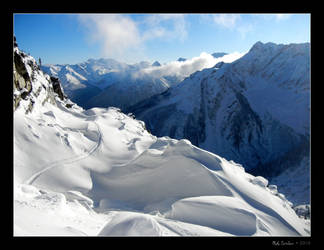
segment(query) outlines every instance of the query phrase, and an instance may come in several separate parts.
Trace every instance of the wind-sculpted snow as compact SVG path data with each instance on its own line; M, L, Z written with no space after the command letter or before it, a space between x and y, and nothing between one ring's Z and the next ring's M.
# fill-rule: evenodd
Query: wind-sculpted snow
M16 123L28 123L37 119L55 119L57 125L49 127L41 126L37 129L39 134L46 128L46 134L55 141L57 128L70 126L70 130L65 130L69 137L73 138L75 131L71 125L78 127L80 136L93 133L92 136L84 137L90 146L94 140L102 144L89 154L77 156L80 145L72 144L73 151L64 153L71 156L71 161L66 161L62 154L61 166L58 157L51 158L51 152L58 152L60 148L66 149L68 145L50 142L49 138L39 137L20 138L20 144L15 146L15 175L18 186L22 176L27 176L37 188L31 188L23 183L25 204L19 202L20 198L16 198L17 216L17 234L30 229L37 235L51 234L42 223L43 232L36 232L34 227L25 225L20 219L22 211L32 214L47 200L53 202L51 210L60 215L62 226L52 230L58 234L94 235L94 231L83 229L79 232L75 225L67 231L66 220L61 211L69 211L75 202L87 210L93 211L82 220L86 221L95 216L92 206L100 213L106 211L110 216L106 223L102 222L95 232L101 236L124 235L207 235L233 235L308 235L303 228L307 228L291 208L289 202L268 188L266 180L260 177L256 178L246 173L240 165L193 146L188 140L175 140L167 137L157 138L149 134L144 128L143 123L125 115L114 109L93 109L82 112L68 112L53 106L49 117L49 111L45 112L37 118L31 114L28 119L17 119L23 113L15 112ZM25 162L24 171L19 167L21 160L28 158L31 151L39 152L41 144L53 145L45 155L55 163L46 165L38 164L40 155L34 154L32 163ZM42 195L42 189L57 191L60 196ZM37 178L33 174L35 168L39 168ZM33 148L29 151L27 145L32 142ZM15 129L16 134L22 124L17 125ZM185 230L187 223L191 225L190 230ZM44 217L48 221L47 215L41 213L40 217ZM69 114L70 120L61 119ZM95 121L98 127L90 125ZM119 211L108 212L115 209ZM34 223L39 223L37 218ZM42 143L36 143L40 139Z
M108 220L105 227L101 230L99 235L179 235L201 234L209 230L210 235L308 235L302 228L307 228L291 208L289 202L275 194L267 187L267 182L260 177L256 178L246 173L241 166L194 146L187 140L175 140L167 137L157 138L149 134L144 128L143 123L125 115L114 109L92 109L85 112L65 111L53 105L50 117L48 111L36 116L30 115L28 119L18 119L23 113L15 112L15 138L20 142L15 144L15 175L18 185L23 176L40 189L47 189L62 193L61 197L67 197L68 200L57 199L52 201L57 206L72 206L69 202L76 201L90 211L92 205L101 212L105 211L109 214L112 208L126 211L116 212L112 220ZM41 119L58 125L48 127L43 125L36 129L41 136L45 128L47 137L21 137L19 131L23 124L32 124L32 120ZM92 153L83 154L80 148L82 144L70 144L70 152L64 141L57 141L56 130L69 124L71 130L64 130L70 140L74 137L79 138L92 132L82 140L90 146L84 151ZM30 152L39 152L43 148L39 145L51 145L46 154L33 154L33 161L24 161L24 172L19 164L30 157ZM37 207L42 200L28 197L26 207L29 203ZM193 224L193 231L185 233L185 223ZM17 228L29 229L17 218ZM58 234L66 234L66 227L56 229ZM60 148L65 149L65 153L52 157ZM48 157L48 165L39 163L44 156ZM34 191L24 188L25 192L39 194L38 189ZM100 146L93 149L94 141L100 142ZM70 161L66 160L64 155L72 157ZM38 169L37 178L35 178L34 169ZM161 213L159 218L151 213ZM17 210L21 206L17 198ZM130 209L138 214L129 214ZM50 195L43 198L52 200ZM178 230L172 229L176 223ZM94 120L98 127L92 126ZM68 115L70 119L62 119ZM74 131L79 128L78 135ZM28 145L33 145L32 151ZM82 229L82 234L88 234Z
M145 123L123 113L117 108L95 108L84 110L76 105L66 107L66 101L54 96L55 103L41 102L35 98L35 106L29 113L24 112L28 99L21 101L14 113L14 235L105 236L194 236L200 235L219 236L310 236L309 221L298 217L292 208L291 203L262 177L246 173L242 165L226 159L192 145L190 141L153 136L145 129ZM46 77L36 78L41 80L36 84L50 85Z
M176 202L172 205L172 211L168 217L182 221L185 221L194 224L198 224L202 225L235 235L242 235L246 236L255 234L257 230L257 218L256 214L249 210L244 203L237 199L225 196L201 196L203 197L198 197L183 199Z
M100 232L98 236L136 236L140 235L145 236L163 236L163 231L162 227L152 216L144 214L128 212L118 212L112 219Z

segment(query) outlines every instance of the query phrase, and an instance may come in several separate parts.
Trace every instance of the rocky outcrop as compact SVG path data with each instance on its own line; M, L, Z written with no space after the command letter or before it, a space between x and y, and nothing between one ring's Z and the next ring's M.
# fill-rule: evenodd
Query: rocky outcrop
M59 80L57 77L51 76L50 75L51 84L52 82L53 89L56 94L58 94L58 97L62 100L63 100L67 97L64 94L64 93Z
M43 105L47 102L51 103L55 106L58 100L62 101L66 107L71 107L75 104L68 99L64 93L59 80L55 77L51 77L40 70L39 66L36 62L35 59L19 49L15 38L14 37L13 60L13 109L15 112L18 108L22 108L26 113L32 112L35 105Z
M13 74L13 79L14 101L14 111L18 106L19 105L21 98L25 100L32 90L31 78L28 72L25 64L23 60L24 57L26 57L26 54L17 50L14 53Z
M14 47L18 47L18 45L16 41L16 37L14 35Z

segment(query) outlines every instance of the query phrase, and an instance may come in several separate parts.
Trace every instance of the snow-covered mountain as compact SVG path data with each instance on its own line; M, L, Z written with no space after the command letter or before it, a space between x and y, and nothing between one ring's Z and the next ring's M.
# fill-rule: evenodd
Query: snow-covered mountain
M205 235L214 236L273 236L310 236L310 221L298 217L288 200L272 185L264 178L246 173L241 165L194 146L189 141L154 136L147 131L143 122L126 115L115 108L95 108L84 110L65 97L57 78L51 78L39 69L34 59L14 47L14 54L14 191L14 235L72 235L125 236L129 235L156 236L172 235L177 236Z
M83 63L72 65L48 65L42 66L42 70L48 74L59 78L66 93L69 98L83 108L100 107L107 107L112 106L120 108L124 110L136 104L157 94L161 94L171 87L179 83L192 73L196 71L204 68L213 66L217 62L223 61L230 62L234 60L230 57L226 58L229 55L225 53L215 53L211 55L202 52L202 55L191 59L185 59L180 57L177 61L169 62L162 65L157 61L151 64L145 61L130 65L131 64L120 63L112 59L90 59ZM234 58L242 55L234 54Z
M70 99L85 108L98 107L105 107L114 106L120 108L126 108L154 95L161 93L168 89L171 85L176 83L177 79L172 77L168 79L161 77L157 77L140 72L144 69L150 67L155 67L162 66L156 61L153 65L148 62L141 62L131 65L119 62L113 59L90 59L83 63L72 65L46 65L42 66L42 70L48 74L58 77L62 83L64 89Z
M161 95L155 96L133 107L127 111L135 114L137 118L145 121L149 130L156 136L169 136L176 139L189 139L194 145L240 163L251 173L269 178L277 176L286 171L285 176L290 171L305 173L297 178L301 185L298 190L294 191L289 179L280 178L279 184L289 190L289 197L296 202L309 202L309 188L310 114L310 70L309 66L310 52L309 43L284 45L280 44L258 42L241 58L231 63L219 63L212 67L192 74L182 82Z
M147 74L141 74L138 76L131 74L124 74L116 73L116 77L112 76L114 82L99 93L88 100L84 101L83 108L100 107L108 107L112 106L120 108L123 110L157 94L163 93L165 91L173 84L176 83L177 78L173 83L172 80L174 79L167 79L163 77L157 77Z
M218 58L222 57L228 54L229 53L220 52L216 52L212 54L213 57Z

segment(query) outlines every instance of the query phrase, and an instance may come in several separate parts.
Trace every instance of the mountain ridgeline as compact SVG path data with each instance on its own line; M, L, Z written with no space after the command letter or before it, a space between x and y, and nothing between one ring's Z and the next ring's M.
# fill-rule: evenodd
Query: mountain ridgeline
M124 63L120 63L114 59L90 59L83 63L72 65L43 65L42 70L46 73L54 76L60 79L65 90L70 99L79 105L85 108L114 106L123 109L127 108L137 103L154 95L164 92L172 85L182 80L175 77L163 78L165 77L158 77L143 73L141 70L151 67L157 67L162 65L157 61L152 64L146 62L142 62L131 65Z
M271 43L264 44L258 41L246 55L231 63L223 64L218 64L213 67L196 72L179 84L162 94L150 98L127 110L135 114L137 118L143 120L150 131L157 136L169 136L176 139L185 138L191 141L194 145L240 163L252 174L265 176L269 178L276 177L286 170L300 167L309 169L310 139L309 127L310 123L310 68L309 64L310 48L308 43L302 44L279 45ZM309 176L303 176L305 183L309 183Z

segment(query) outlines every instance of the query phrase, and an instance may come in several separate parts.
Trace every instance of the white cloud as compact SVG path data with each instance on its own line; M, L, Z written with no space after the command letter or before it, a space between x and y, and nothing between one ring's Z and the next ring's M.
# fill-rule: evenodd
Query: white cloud
M181 14L156 14L152 15L148 15L144 20L143 23L146 28L143 34L143 39L148 40L156 38L162 38L167 40L176 39L183 41L187 38L187 24L185 19L185 15Z
M246 35L254 30L254 26L253 23L248 22L245 18L246 14L201 14L200 17L200 22L203 24L207 23L216 25L218 27L224 28L240 34L241 38L245 39Z
M102 47L103 56L112 58L125 60L128 57L134 57L134 54L138 54L144 51L146 42L150 40L159 39L166 39L164 40L177 39L183 42L187 35L187 31L185 17L184 15L172 14L160 14L148 15L141 21L136 21L128 15L116 14L80 14L78 17L81 24L86 28L88 39L90 42L99 43ZM143 54L142 57L146 57Z
M84 24L87 29L90 41L95 42L101 43L104 56L111 57L119 57L124 54L126 50L136 48L140 46L142 42L139 31L135 22L130 18L126 16L115 14L98 14L94 15L82 14L78 16L82 24Z
M224 26L226 28L234 28L236 26L237 22L240 19L240 15L238 14L217 14L213 15L213 20L217 25Z
M215 58L210 54L203 52L198 57L194 57L185 61L173 61L165 64L158 67L151 67L143 69L140 73L139 71L138 74L148 74L157 77L161 77L169 75L176 75L182 77L186 77L195 72L202 69L207 68L213 67L217 63L222 61L228 63L232 62L243 56L246 53L242 53L236 52L232 53L219 58Z

